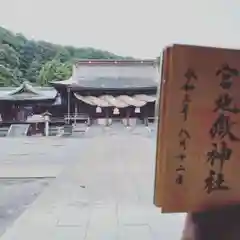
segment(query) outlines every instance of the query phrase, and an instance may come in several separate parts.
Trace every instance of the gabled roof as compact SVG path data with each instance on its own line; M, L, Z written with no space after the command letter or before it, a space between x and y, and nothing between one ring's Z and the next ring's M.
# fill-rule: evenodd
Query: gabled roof
M59 85L64 85L68 86L76 83L76 82L71 76L69 79L60 81L53 81L49 82L52 84Z
M39 95L39 92L38 91L34 89L34 87L27 82L23 82L20 86L16 88L12 91L7 94L12 95L14 95L23 93L23 92L35 95Z
M0 100L12 101L16 101L35 100L51 100L55 99L57 95L57 91L54 88L50 87L37 87L33 86L28 82L23 82L19 87L15 88L4 87L0 88Z
M85 59L83 60L78 60L75 64L73 70L73 75L70 79L62 81L52 82L55 85L62 85L68 86L73 89L107 89L111 90L134 89L142 89L157 88L159 78L158 75L158 62L155 60L125 60L95 59L97 60L89 59Z
M126 77L96 77L96 78L80 80L78 82L71 85L72 88L78 87L92 89L131 89L152 88L156 88L157 86L157 82L150 78L146 78Z
M118 59L79 59L75 61L75 66L84 65L98 65L96 66L113 65L130 66L144 66L150 65L150 66L154 65L156 66L158 65L158 61L155 59L146 59L148 60L142 59L122 59L116 60Z

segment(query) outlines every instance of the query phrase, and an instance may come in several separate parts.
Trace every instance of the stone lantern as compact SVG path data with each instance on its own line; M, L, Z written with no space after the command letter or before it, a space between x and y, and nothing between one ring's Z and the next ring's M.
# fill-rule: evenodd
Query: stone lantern
M50 117L52 114L47 111L42 114L44 118L45 126L44 130L45 136L49 136L49 127Z

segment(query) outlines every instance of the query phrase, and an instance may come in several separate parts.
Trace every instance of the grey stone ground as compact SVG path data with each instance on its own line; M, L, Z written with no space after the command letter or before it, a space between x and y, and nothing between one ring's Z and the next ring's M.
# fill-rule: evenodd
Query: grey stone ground
M0 179L0 237L4 233L8 226L10 227L14 220L19 217L22 212L34 201L44 188L49 185L51 179L27 179Z
M140 240L159 239L179 239L183 225L184 214L172 214L162 215L158 209L152 205L153 191L155 144L155 135L142 127L135 129L132 133L125 129L116 128L104 131L98 127L90 129L87 135L68 139L52 138L0 139L2 154L0 162L0 176L9 177L57 177L51 183L21 215L7 231L2 235L1 240L47 240L76 239L93 240L136 239Z

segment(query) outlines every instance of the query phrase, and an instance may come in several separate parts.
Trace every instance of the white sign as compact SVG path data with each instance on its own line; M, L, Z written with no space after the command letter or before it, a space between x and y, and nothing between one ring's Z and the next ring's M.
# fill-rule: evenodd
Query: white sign
M114 108L113 113L115 115L121 114L120 113L118 108Z
M135 113L140 113L140 111L141 113L140 108L135 108Z
M96 113L101 113L102 111L101 107L98 106L96 109Z

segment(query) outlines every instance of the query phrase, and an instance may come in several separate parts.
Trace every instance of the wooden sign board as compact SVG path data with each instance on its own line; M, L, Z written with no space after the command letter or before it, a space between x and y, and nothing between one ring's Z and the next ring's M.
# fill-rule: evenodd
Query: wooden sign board
M200 211L225 205L240 203L240 91L240 51L235 50L181 45L174 45L169 50L170 54L166 55L168 66L165 73L166 79L160 103L162 119L159 125L156 163L155 196L154 202L156 206L161 206L163 212L177 212Z

